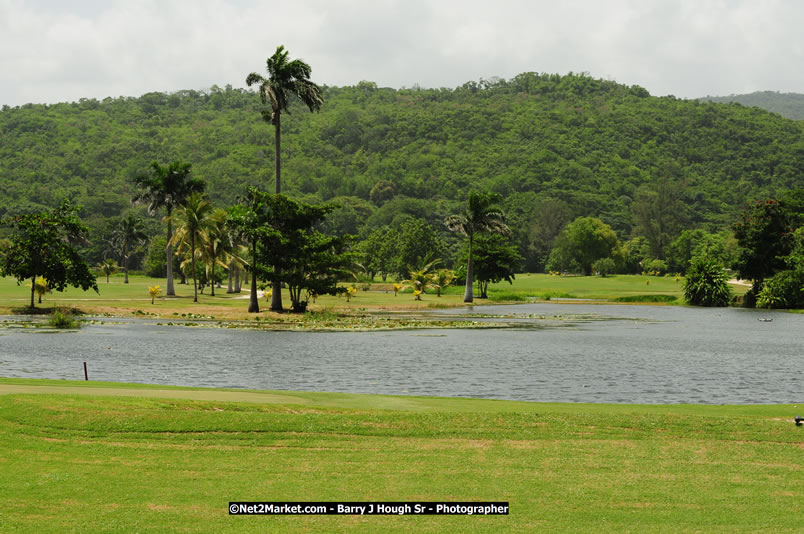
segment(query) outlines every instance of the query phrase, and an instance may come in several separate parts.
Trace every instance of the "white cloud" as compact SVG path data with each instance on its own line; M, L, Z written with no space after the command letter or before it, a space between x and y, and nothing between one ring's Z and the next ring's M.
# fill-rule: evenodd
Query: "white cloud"
M761 89L804 92L804 57L798 24L804 19L804 3L793 0L697 0L526 1L426 0L277 1L225 0L118 1L0 0L0 104L18 105L27 102L49 102L187 89L205 89L213 84L241 86L250 71L264 72L264 61L280 43L313 66L313 80L325 85L351 85L368 78L382 86L454 87L467 81L498 76L509 78L521 72L588 72L593 76L642 85L655 94L672 94L685 97L746 92Z

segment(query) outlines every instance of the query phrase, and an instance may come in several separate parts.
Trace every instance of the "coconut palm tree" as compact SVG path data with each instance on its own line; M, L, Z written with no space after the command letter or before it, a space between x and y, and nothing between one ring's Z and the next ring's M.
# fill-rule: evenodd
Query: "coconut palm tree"
M151 172L147 174L138 174L135 178L134 183L141 191L131 200L135 203L142 203L147 204L149 213L153 214L161 208L165 208L167 213L167 244L166 249L167 271L167 281L166 296L175 296L173 281L172 220L173 210L183 205L188 196L194 193L202 193L205 188L205 182L201 179L189 177L191 164L182 162L177 160L166 166L161 166L155 161L151 163Z
M484 193L470 190L467 209L463 213L449 216L445 219L445 223L450 231L460 232L467 236L469 241L465 291L464 302L471 303L473 299L473 268L472 249L474 236L480 233L489 233L509 236L511 232L509 227L505 223L505 215L496 207L496 203L500 201L500 195L493 193Z
M215 296L215 286L216 282L214 273L215 266L219 265L224 268L228 268L227 263L236 261L238 259L231 256L234 251L235 245L231 238L231 233L227 227L228 212L220 207L208 216L207 238L203 245L203 252L202 256L204 260L206 268L206 276L211 285L211 296Z
M115 250L123 260L123 268L125 275L124 283L129 284L128 272L129 268L129 260L132 253L148 239L148 235L146 234L143 219L130 213L122 218L112 234L112 242Z
M447 287L451 284L455 277L454 271L447 269L440 269L435 273L433 281L437 292L437 297L441 297L441 291Z
M117 273L119 268L115 260L111 258L107 258L102 262L97 265L97 269L105 275L108 284L111 276Z
M249 74L246 79L246 83L249 87L255 84L259 84L259 92L262 103L271 106L262 111L263 120L273 123L275 130L275 194L281 193L280 166L280 121L282 112L288 112L289 99L291 95L296 95L311 111L318 111L323 103L320 88L309 79L311 72L311 66L299 59L288 61L288 52L280 44L272 56L267 59L266 64L268 79L256 73Z
M200 258L203 253L203 247L208 239L208 231L210 224L210 215L213 210L212 205L205 199L201 193L194 193L187 197L185 203L177 209L173 219L177 226L175 235L173 236L171 244L176 246L177 254L186 254L187 258L182 264L182 269L190 261L194 290L194 302L198 301L198 291L196 275L196 258Z
M416 270L411 269L409 273L409 278L402 281L403 287L411 287L414 291L415 300L421 300L421 294L425 294L427 289L433 289L437 288L436 279L436 274L431 271L432 267L440 261L435 259L420 269Z

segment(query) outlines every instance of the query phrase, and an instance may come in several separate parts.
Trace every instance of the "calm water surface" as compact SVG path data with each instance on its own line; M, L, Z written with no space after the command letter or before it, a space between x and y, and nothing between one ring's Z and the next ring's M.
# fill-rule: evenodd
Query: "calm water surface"
M83 379L82 361L87 361L91 379L98 380L193 386L467 397L558 402L649 403L794 403L804 401L804 315L756 310L565 304L531 304L512 306L489 306L434 312L435 316L462 314L499 314L521 322L522 329L428 330L360 333L280 332L160 326L154 321L127 321L120 324L89 325L77 332L47 333L8 328L0 329L0 375L9 377Z

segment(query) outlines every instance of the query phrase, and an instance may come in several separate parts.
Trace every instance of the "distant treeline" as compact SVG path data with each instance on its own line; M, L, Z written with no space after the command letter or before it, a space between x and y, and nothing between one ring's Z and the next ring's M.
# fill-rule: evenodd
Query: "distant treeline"
M798 120L804 120L804 94L796 93L783 93L771 91L758 91L753 93L718 97L708 96L699 100L720 103L736 103L750 107L755 106L781 115L788 118Z
M744 203L804 185L804 124L759 109L650 96L647 90L577 74L559 75L524 73L509 80L495 79L467 83L454 89L389 89L366 81L350 87L324 87L324 104L319 114L294 105L282 121L283 193L307 202L335 201L341 206L327 218L328 232L366 236L382 226L397 227L410 217L424 220L442 233L449 250L456 255L458 238L445 230L444 217L461 210L471 189L499 192L526 270L543 269L554 239L567 223L581 216L596 216L614 229L621 240L644 233L653 213L664 213L670 240L687 228L721 232L735 221ZM273 128L260 119L260 98L252 91L213 86L210 90L146 94L138 98L83 99L72 104L4 106L0 114L0 217L57 206L64 197L83 206L82 216L95 236L89 260L98 261L108 221L132 209L144 216L144 207L131 208L134 176L155 160L164 163L178 159L191 162L193 174L207 181L210 200L220 206L230 205L252 185L271 190L273 182ZM155 220L150 227L153 235L161 232Z

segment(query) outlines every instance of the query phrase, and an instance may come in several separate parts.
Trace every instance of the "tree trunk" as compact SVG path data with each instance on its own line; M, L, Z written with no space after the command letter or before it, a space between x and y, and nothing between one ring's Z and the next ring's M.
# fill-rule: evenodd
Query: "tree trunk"
M239 265L235 265L235 293L240 293L241 291L241 282L240 277L241 269Z
M275 192L277 195L281 193L281 182L280 175L281 171L280 150L280 142L281 138L280 127L280 112L275 110L275 186Z
M169 207L167 211L168 220L167 225L167 235L166 258L167 263L166 267L167 281L166 296L175 296L173 276L173 262L172 245L170 244L172 237L172 224L169 218L170 218L173 210Z
M257 287L256 268L257 246L256 239L253 243L253 250L251 274L252 279L251 282L251 286L250 301L248 311L250 313L259 313L259 306L257 294Z
M473 240L472 236L469 236L469 244L467 268L465 289L464 302L467 303L473 303L473 260L472 256Z
M192 274L194 290L194 302L198 302L197 296L198 296L196 277L195 251L195 236L191 234L191 251L190 249L191 257L191 262Z
M228 283L227 294L230 294L234 292L233 289L233 275L234 263L232 260L229 265L228 272Z
M129 283L128 273L129 259L128 244L127 240L124 244L124 263L125 279L124 283L127 284Z
M212 266L211 273L212 277L210 281L211 287L211 296L215 297L215 264L216 260L215 256L212 256Z
M32 276L31 291L30 307L33 308L35 307L35 299L34 301L36 276L35 274Z
M279 312L283 311L282 297L281 292L282 291L281 282L276 276L272 283L271 311Z

